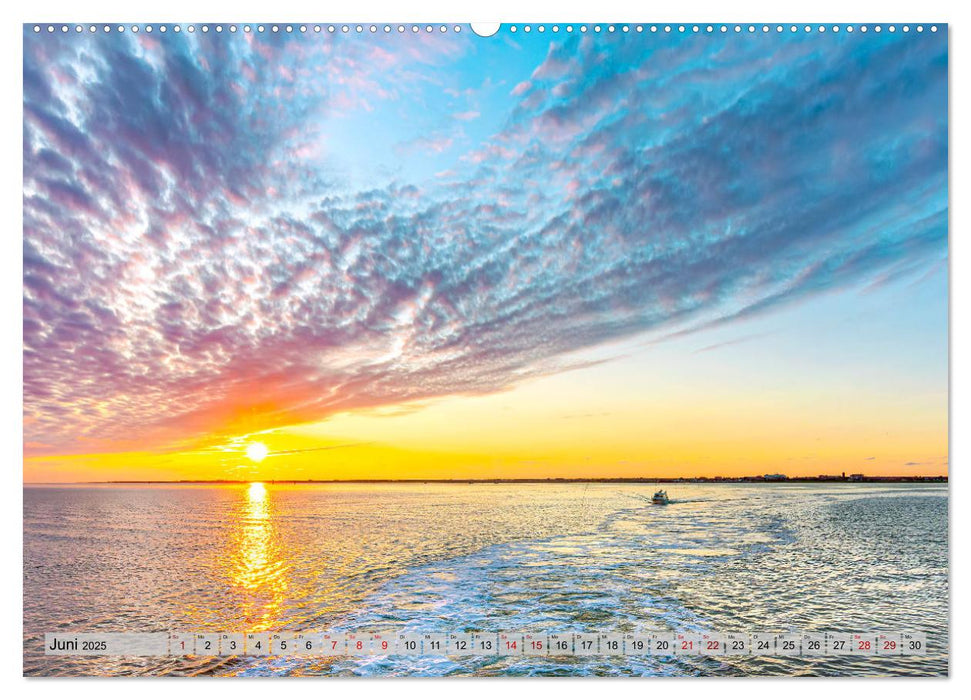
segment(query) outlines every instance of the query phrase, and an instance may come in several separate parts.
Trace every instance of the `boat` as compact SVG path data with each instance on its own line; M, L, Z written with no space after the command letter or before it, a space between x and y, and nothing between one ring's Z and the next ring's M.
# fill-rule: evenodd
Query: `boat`
M652 498L652 504L665 505L671 503L665 490L658 490Z

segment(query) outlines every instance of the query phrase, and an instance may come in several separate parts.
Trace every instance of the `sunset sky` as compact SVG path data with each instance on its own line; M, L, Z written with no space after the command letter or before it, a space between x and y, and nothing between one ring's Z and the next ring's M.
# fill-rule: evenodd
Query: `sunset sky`
M684 476L764 474L947 474L948 466L947 32L704 34L502 32L488 39L462 33L329 34L98 32L24 34L24 480L34 482L140 479L306 479ZM254 443L270 452L261 462L246 456Z

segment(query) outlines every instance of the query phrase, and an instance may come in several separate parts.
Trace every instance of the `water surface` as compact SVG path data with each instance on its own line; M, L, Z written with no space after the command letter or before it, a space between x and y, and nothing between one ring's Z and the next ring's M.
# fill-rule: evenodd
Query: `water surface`
M159 674L274 675L933 675L947 674L948 594L947 485L832 484L672 484L668 490L675 502L666 507L651 505L652 484L388 484L30 487L24 489L24 672L29 675L155 675ZM928 656L865 658L458 658L66 658L41 655L44 631L237 631L325 629L439 631L493 630L622 632L676 630L844 632L859 631L922 631L928 635Z

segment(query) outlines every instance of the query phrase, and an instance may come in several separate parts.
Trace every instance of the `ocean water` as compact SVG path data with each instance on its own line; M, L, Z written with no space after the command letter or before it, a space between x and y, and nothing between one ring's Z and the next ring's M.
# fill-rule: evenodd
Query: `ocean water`
M838 484L668 484L671 506L651 505L651 484L402 484L24 487L24 674L29 675L644 675L648 676L845 675L940 675L948 673L948 505L946 485ZM811 632L918 631L927 633L928 655L921 657L786 658L782 657L370 658L186 658L44 657L42 651L44 631L239 631L324 629L438 631L492 630L617 632L683 630Z

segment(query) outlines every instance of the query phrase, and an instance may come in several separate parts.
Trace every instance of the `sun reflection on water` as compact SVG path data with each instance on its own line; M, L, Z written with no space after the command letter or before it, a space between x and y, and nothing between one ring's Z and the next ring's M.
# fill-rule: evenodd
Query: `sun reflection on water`
M287 590L286 567L276 544L273 522L273 511L269 492L264 484L255 481L246 488L236 521L236 546L235 567L232 573L232 581L243 594L244 611L253 629L268 629L275 624Z

